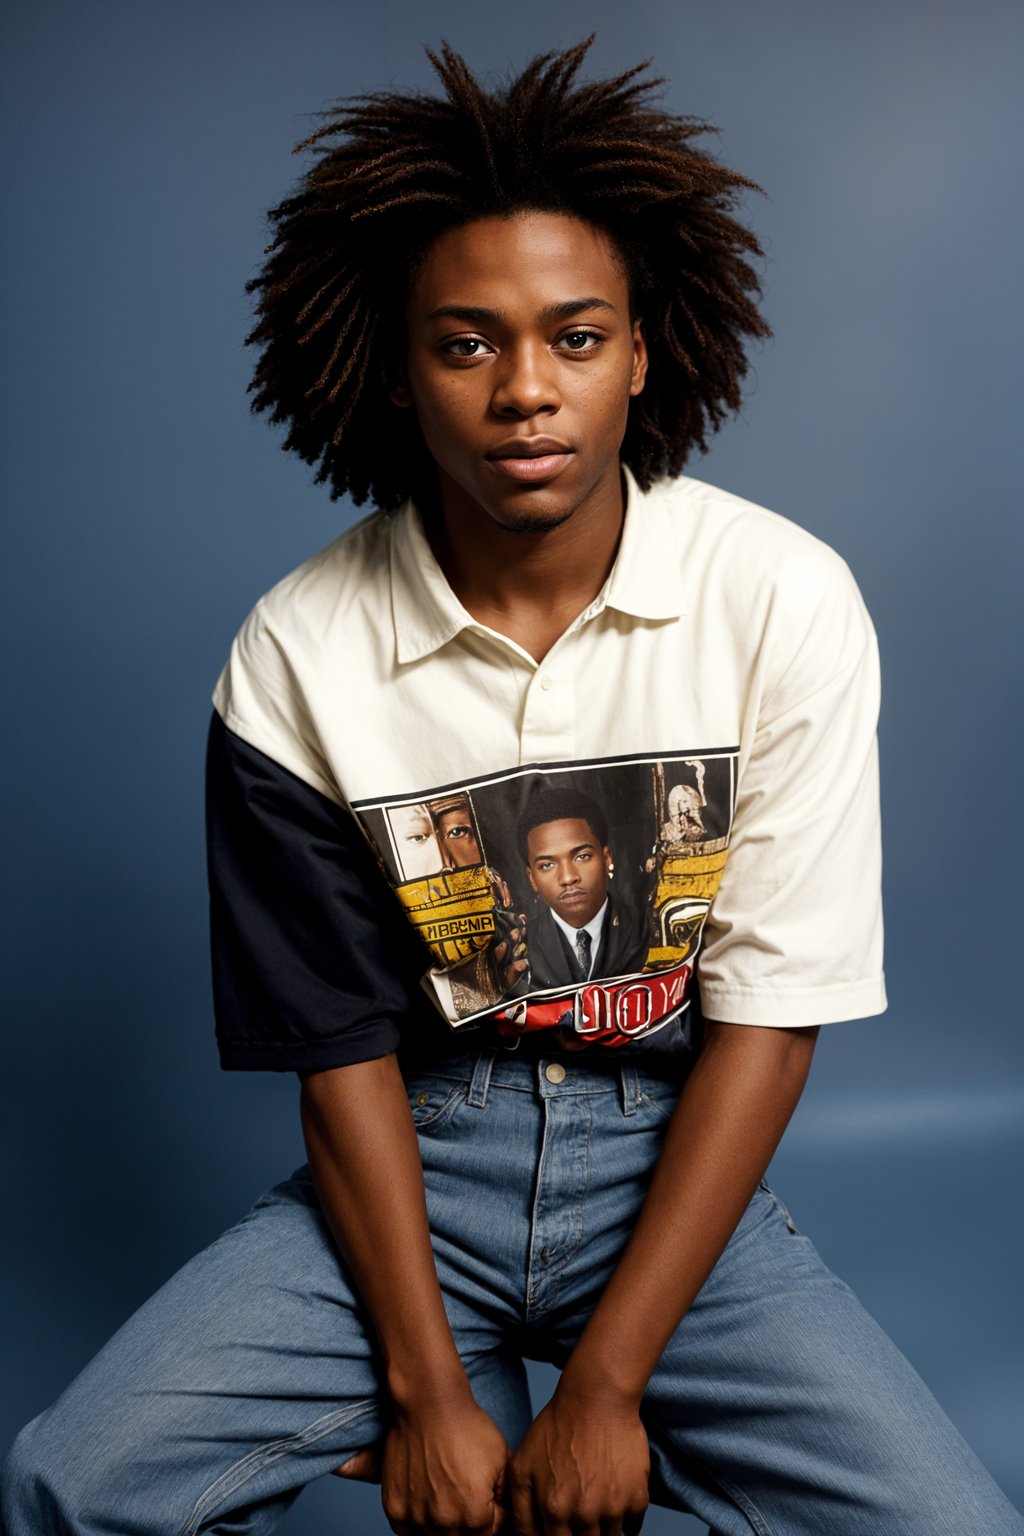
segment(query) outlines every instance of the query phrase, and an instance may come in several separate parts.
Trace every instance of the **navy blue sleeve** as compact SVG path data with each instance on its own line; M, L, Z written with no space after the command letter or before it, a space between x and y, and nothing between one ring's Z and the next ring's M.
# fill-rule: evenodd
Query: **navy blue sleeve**
M352 815L230 731L214 711L207 746L206 807L214 1010L222 1068L318 1071L381 1057L395 1051L406 1028L430 1034L437 1024L423 1018L430 1009L418 981L426 960Z

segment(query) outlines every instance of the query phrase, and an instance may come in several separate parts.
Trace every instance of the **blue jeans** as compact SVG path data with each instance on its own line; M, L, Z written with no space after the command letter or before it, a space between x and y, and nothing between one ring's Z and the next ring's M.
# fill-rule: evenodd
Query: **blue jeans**
M238 1224L189 1262L128 1321L53 1405L21 1432L6 1463L2 1506L7 1536L169 1536L270 1531L303 1486L382 1436L388 1420L373 1329L322 1218L307 1168L264 1194ZM665 1349L644 1396L642 1414L651 1444L651 1501L700 1516L724 1536L1022 1536L1024 1524L898 1349L824 1263L766 1183L760 1184L713 1272ZM569 1058L563 1081L551 1082L540 1060L489 1050L405 1078L420 1145L436 1266L454 1338L476 1397L515 1449L532 1419L523 1357L564 1365L631 1232L680 1087L678 1064L637 1063Z

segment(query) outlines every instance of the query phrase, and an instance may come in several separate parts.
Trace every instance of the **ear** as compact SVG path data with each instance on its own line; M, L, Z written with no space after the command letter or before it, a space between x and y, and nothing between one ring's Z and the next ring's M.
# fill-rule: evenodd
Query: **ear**
M649 362L649 358L643 331L643 322L639 318L633 321L632 335L633 339L633 365L629 392L630 396L638 396L643 390Z
M413 397L409 383L405 342L403 337L388 335L383 350L383 362L384 384L388 397L394 405L400 408L407 408L413 404Z
M403 361L397 365L388 388L388 395L393 404L401 408L409 408L413 402L412 393L409 387L405 365Z
M535 894L538 894L537 886L530 866L526 864L526 873L527 873L530 885Z

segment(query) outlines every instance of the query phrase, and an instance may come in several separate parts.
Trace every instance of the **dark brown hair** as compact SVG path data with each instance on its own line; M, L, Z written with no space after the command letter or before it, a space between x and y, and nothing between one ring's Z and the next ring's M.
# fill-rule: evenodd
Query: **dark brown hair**
M387 396L388 377L402 343L404 295L419 258L438 234L474 219L531 209L575 216L605 230L621 255L629 278L633 313L643 317L651 365L643 393L631 401L622 455L645 490L658 475L679 475L692 448L707 449L707 438L740 403L740 382L746 372L745 338L771 335L753 300L761 291L749 258L763 255L756 237L730 215L740 190L757 184L720 165L692 140L713 130L705 122L659 110L648 100L662 80L638 80L645 63L610 79L578 83L576 78L592 37L561 53L540 55L498 89L485 90L449 45L429 55L445 94L377 92L342 101L324 115L326 121L295 148L315 155L296 192L269 213L275 235L262 270L246 287L258 296L255 326L246 340L260 349L252 381L253 409L288 427L284 446L318 469L316 479L340 494L390 509L433 483L433 468L412 411L398 409Z

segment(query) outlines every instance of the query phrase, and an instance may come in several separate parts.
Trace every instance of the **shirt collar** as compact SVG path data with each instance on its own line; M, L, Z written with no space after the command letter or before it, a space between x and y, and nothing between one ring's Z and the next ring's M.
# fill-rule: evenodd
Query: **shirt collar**
M661 621L679 618L686 610L678 558L672 558L677 545L676 513L669 507L664 483L656 483L647 494L641 491L628 467L623 465L626 501L623 531L613 567L601 592L587 611L590 618L607 606L640 619ZM391 593L398 662L412 662L438 650L464 628L484 629L463 606L450 587L431 550L418 509L410 500L394 516L391 540Z
M552 919L565 936L574 950L576 949L576 937L579 932L586 931L591 939L591 974L598 957L608 906L607 896L597 914L582 928L574 928L565 922L553 908L549 908Z

